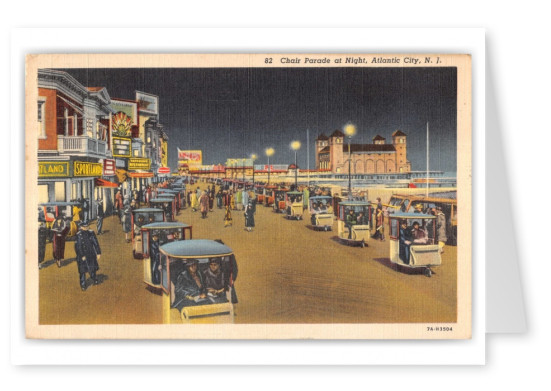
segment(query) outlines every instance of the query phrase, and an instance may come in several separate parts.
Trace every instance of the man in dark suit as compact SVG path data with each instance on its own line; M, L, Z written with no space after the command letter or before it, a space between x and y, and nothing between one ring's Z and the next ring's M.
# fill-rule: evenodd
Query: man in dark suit
M89 230L89 222L85 221L81 224L80 229L76 235L75 251L77 256L78 271L80 276L80 285L83 292L87 289L86 280L86 273L88 273L93 280L95 285L99 284L96 272L99 268L98 262L101 255L101 250L95 234L93 231Z

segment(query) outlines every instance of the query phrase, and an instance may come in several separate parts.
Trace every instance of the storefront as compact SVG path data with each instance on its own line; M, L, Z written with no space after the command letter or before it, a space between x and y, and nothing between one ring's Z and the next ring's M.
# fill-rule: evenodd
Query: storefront
M95 200L95 192L96 184L95 180L103 175L103 165L101 162L93 161L74 160L73 163L73 176L71 182L71 192L72 200L88 200L89 208L89 218L94 219L96 215L95 207L93 209L93 203Z
M61 161L55 160L50 160L46 161L38 161L38 203L55 202L65 202L71 200L71 180L70 176L71 168L71 162L68 160Z
M114 207L115 193L119 187L116 175L116 161L113 159L103 159L103 177L95 179L95 199L96 201L100 199L103 201L103 207L105 215L111 215L114 211Z
M103 172L103 164L95 159L88 158L87 161L80 157L72 157L63 161L57 160L39 161L38 171L38 195L39 203L52 202L64 202L77 201L87 199L89 206L89 218L94 218L96 213L92 207L92 203L95 198L95 190L96 186L95 179L102 176Z
M134 157L128 159L128 174L130 178L130 183L132 191L143 192L153 179L154 175L151 169L151 159L147 158Z

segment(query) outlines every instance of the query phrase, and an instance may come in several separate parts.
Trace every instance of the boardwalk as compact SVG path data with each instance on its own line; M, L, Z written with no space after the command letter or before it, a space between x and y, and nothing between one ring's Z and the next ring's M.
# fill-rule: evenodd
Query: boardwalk
M236 307L235 323L374 323L397 322L454 322L456 318L457 271L456 248L447 245L442 266L436 268L432 278L396 270L388 260L389 242L370 241L368 248L346 247L335 240L336 232L316 232L308 228L309 218L307 212L303 221L289 221L259 204L257 208L256 227L253 232L245 232L243 212L233 211L234 225L224 229L223 211L217 209L204 220L199 212L192 213L190 208L181 211L176 219L193 225L194 238L221 239L234 250L239 266L239 274L236 283L239 303ZM98 237L103 251L100 263L100 285L90 287L85 293L80 290L72 241L67 243L66 260L60 269L52 261L51 243L46 248L46 267L40 270L40 293L39 320L41 324L153 324L161 322L161 297L147 289L142 277L142 261L133 259L131 243L127 245L117 217L108 217L103 224L106 234Z

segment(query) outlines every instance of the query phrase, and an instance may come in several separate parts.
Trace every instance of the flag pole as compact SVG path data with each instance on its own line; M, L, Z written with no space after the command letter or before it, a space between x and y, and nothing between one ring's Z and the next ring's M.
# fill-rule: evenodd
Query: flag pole
M429 187L429 123L427 120L427 124L426 143L427 148L426 155L426 196L428 199Z
M310 155L309 154L309 129L307 129L307 172L308 188L310 185L310 176L309 159Z

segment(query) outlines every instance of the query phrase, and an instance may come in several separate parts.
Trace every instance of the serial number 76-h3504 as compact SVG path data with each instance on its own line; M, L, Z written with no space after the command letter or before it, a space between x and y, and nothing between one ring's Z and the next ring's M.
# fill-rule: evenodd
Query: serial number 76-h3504
M445 326L439 326L435 327L427 326L427 330L425 330L430 332L434 331L436 332L441 331L445 331L443 332L449 331L453 331L453 327Z

